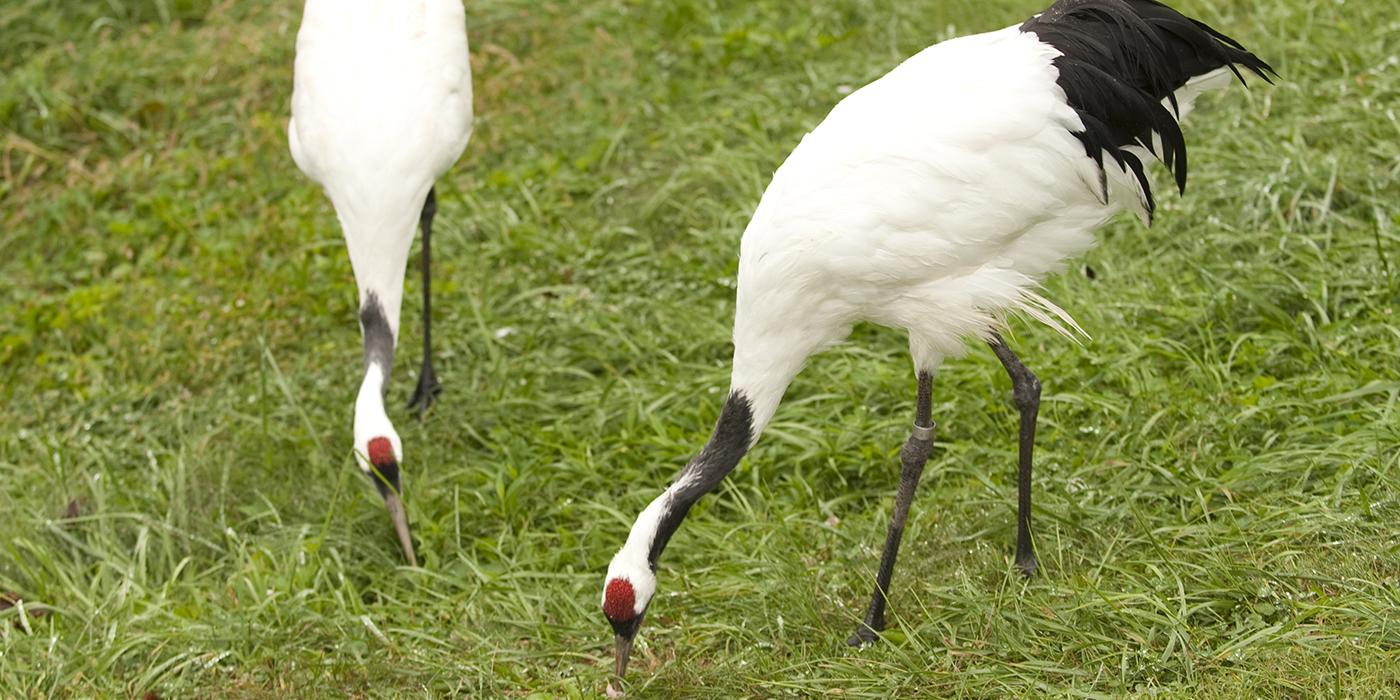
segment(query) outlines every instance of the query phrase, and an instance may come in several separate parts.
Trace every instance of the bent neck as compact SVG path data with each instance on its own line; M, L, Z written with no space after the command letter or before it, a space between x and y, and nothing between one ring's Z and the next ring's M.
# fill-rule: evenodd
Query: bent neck
M705 494L714 489L737 465L754 444L772 417L787 387L810 352L823 341L799 334L782 338L792 342L782 343L769 339L761 343L748 342L736 323L736 344L731 389L708 442L686 465L672 483L639 514L623 547L614 558L610 571L625 568L654 570L662 552L692 506Z
M752 443L752 410L748 398L739 392L732 392L725 403L710 439L695 457L691 459L672 483L639 514L623 547L614 558L611 569L646 567L654 572L661 553L693 505L736 467Z
M718 485L738 464L754 442L751 402L741 392L731 392L722 410L710 439L702 449L686 466L659 500L664 502L656 524L655 533L648 549L648 562L653 571L661 553L695 502Z
M848 334L850 328L842 323L843 317L829 312L816 319L810 309L812 298L790 292L761 294L753 291L753 279L746 287L741 263L741 280L735 319L731 393L742 395L748 400L751 411L751 444L758 438L773 416L789 385L811 355Z

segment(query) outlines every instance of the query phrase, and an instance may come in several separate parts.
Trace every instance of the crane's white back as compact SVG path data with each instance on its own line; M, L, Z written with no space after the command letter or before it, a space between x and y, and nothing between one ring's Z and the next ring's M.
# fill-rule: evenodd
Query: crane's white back
M735 327L734 390L742 391L753 404L755 441L806 357L847 336L853 324L864 320L908 331L915 366L928 370L965 351L969 338L984 337L999 327L1007 314L1021 312L1068 335L1081 331L1069 315L1037 291L1042 279L1094 245L1094 230L1123 208L1148 215L1148 195L1133 173L1112 163L1100 169L1075 134L1086 130L1081 116L1066 100L1055 62L1062 52L1015 25L998 31L956 38L929 47L841 101L780 165L745 231L741 245ZM1174 93L1183 117L1201 91L1224 84L1229 73L1224 68L1193 79ZM1145 148L1127 146L1146 160Z
M927 366L961 351L968 337L988 333L999 315L1017 309L1065 326L1059 311L1033 291L1040 280L1065 259L1093 245L1092 230L1120 208L1125 198L1100 199L1098 169L1071 132L1083 127L1055 82L1054 48L1014 28L959 38L931 46L841 101L818 127L808 134L776 172L742 238L735 329L734 385L752 399L757 426L762 426L806 356L846 336L853 323L866 320L909 330L917 361Z

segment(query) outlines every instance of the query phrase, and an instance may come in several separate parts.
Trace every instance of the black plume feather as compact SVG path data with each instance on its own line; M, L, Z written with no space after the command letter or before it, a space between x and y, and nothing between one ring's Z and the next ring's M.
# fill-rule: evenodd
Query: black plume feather
M1174 93L1193 78L1226 66L1244 83L1239 65L1267 81L1274 69L1229 37L1154 0L1061 0L1020 27L1061 52L1054 62L1060 74L1057 81L1084 124L1084 131L1075 134L1100 169L1104 168L1103 153L1108 152L1122 170L1131 171L1141 184L1149 218L1156 206L1142 162L1123 147L1139 144L1158 156L1173 174L1179 190L1184 192L1187 175L1186 143L1178 123L1179 110ZM1155 149L1153 134L1161 139L1161 153ZM1171 110L1161 104L1166 99Z

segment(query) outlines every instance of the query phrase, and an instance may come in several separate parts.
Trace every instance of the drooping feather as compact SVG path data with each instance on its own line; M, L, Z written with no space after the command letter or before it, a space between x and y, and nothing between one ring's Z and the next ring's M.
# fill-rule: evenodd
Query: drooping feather
M1031 33L1062 53L1053 62L1059 72L1058 83L1085 126L1076 134L1089 156L1103 169L1105 154L1138 180L1149 217L1155 208L1151 187L1140 159L1125 147L1137 145L1157 155L1172 172L1179 190L1184 191L1188 171L1186 142L1177 121L1181 113L1175 94L1192 79L1227 67L1243 82L1240 65L1267 81L1272 68L1233 39L1154 0L1060 0L1044 12L1021 25L1021 31Z

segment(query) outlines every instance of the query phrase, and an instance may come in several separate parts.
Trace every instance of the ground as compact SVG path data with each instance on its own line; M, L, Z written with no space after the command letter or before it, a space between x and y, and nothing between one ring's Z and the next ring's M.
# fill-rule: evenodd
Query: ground
M0 697L597 697L607 680L613 638L598 608L603 572L634 517L706 438L726 390L738 238L774 167L840 97L938 39L1017 23L1042 6L1034 0L836 0L824 4L698 0L483 0L469 5L478 128L463 160L440 182L435 291L442 399L420 423L403 408L416 377L420 313L412 280L390 409L404 440L407 498L423 568L405 568L375 489L352 466L350 419L361 355L350 266L328 201L294 167L284 145L298 2L13 0L0 10L0 514ZM1400 245L1400 2L1179 0L1178 6L1241 40L1276 66L1281 79L1204 98L1188 124L1193 179L1180 199L1157 173L1162 204L1151 230L1124 216L1045 290L1089 332L1082 344L1016 319L1008 339L1045 383L1033 511L1042 571L1025 581L1013 569L1015 416L1004 371L984 347L946 366L935 382L936 449L909 523L884 642L858 652L843 645L866 603L891 505L916 386L901 335L871 326L809 363L758 447L716 494L701 501L666 553L628 683L635 697L937 696L1394 697L1400 689L1400 370L1397 364Z

